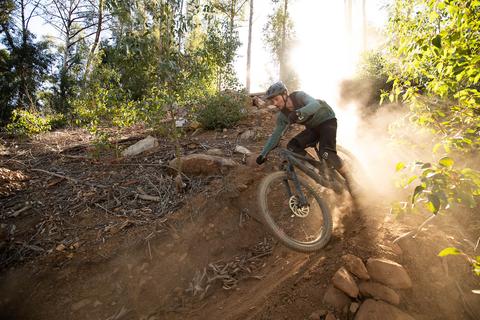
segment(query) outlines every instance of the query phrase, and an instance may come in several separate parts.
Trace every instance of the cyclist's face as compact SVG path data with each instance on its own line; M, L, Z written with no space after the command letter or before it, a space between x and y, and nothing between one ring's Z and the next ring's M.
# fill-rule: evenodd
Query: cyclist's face
M285 95L279 95L274 97L270 100L272 100L272 104L276 106L278 109L282 109L286 107L287 109L292 110L294 109L290 107L292 107L293 106L289 98Z

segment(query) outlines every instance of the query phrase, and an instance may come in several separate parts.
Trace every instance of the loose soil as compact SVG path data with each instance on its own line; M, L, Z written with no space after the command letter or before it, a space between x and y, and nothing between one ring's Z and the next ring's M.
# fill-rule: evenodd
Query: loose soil
M293 252L275 241L255 218L258 212L256 191L261 178L276 169L276 157L272 156L261 168L233 150L238 143L258 153L273 127L274 115L264 112L248 118L235 128L220 132L187 132L180 142L183 154L198 153L215 147L241 165L225 174L193 177L182 176L185 187L177 190L176 173L167 163L175 157L175 147L172 142L140 127L110 132L113 143L103 146L82 130L63 130L20 141L3 137L0 146L0 208L1 212L0 257L0 319L308 319L314 311L329 309L321 302L333 275L343 264L341 256L350 252L365 260L372 256L391 259L404 265L413 281L413 288L398 291L401 296L400 308L417 319L474 319L479 314L480 299L470 291L480 288L479 280L473 276L470 266L461 255L440 259L437 252L446 247L455 246L467 252L472 251L480 229L472 212L465 212L459 217L438 217L419 231L414 239L410 236L399 239L401 251L391 242L405 233L415 229L427 216L392 217L381 193L362 200L360 209L354 209L349 193L337 195L326 189L323 194L332 208L334 231L330 243L322 250L309 254ZM117 152L149 134L161 140L158 147L132 158L119 158ZM242 140L239 135L247 130L255 132L254 139ZM351 319L353 315L337 313L338 319ZM285 140L300 130L296 127Z

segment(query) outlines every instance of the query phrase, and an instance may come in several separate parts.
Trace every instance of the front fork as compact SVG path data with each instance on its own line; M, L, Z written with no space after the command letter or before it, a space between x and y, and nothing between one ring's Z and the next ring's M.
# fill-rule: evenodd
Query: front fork
M288 158L288 164L286 164L287 180L286 178L283 182L286 188L288 193L289 199L293 196L288 180L292 180L293 181L296 192L299 202L299 207L301 208L307 205L308 205L308 203L301 189L301 186L297 175L294 169L294 167Z

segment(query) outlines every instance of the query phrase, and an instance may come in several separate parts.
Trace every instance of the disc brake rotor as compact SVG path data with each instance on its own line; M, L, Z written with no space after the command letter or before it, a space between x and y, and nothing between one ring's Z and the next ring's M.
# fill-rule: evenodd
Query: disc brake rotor
M304 218L305 217L309 214L309 207L310 206L306 205L300 208L298 198L295 196L291 196L289 200L289 206L292 212L298 217Z

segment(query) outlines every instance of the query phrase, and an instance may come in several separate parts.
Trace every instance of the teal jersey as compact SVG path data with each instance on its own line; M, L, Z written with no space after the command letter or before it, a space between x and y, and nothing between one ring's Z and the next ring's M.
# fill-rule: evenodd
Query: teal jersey
M308 128L313 128L318 126L328 120L335 118L335 114L332 108L323 100L317 100L302 91L297 91L290 94L295 110L299 115L297 123L303 124ZM266 157L271 150L276 147L290 124L287 115L280 110L277 115L276 124L272 134L267 141L261 153L262 156Z

